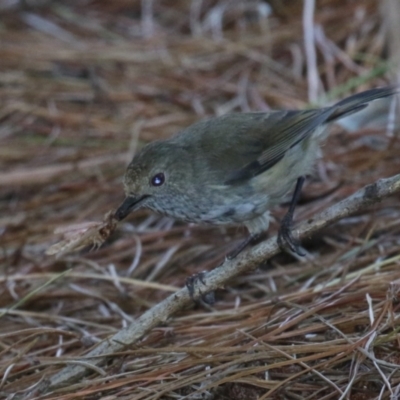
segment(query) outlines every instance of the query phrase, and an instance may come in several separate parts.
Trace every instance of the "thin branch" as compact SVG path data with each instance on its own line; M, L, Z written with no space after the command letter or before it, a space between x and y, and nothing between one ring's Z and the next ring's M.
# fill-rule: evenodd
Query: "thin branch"
M91 364L94 368L104 363L108 357L136 343L158 325L165 322L176 313L189 305L192 301L186 287L179 290L146 312L127 328L121 330L109 339L105 340L80 360ZM400 192L400 174L389 178L382 179L359 190L354 194L299 225L297 231L300 238L305 238L315 233L328 225L365 209L387 197ZM228 281L237 276L255 269L264 261L280 252L275 236L267 241L262 243L232 260L227 260L221 265L204 275L204 283L200 287L196 287L194 296L198 297L224 287ZM47 393L55 389L77 381L93 370L81 365L70 365L51 377L46 383L41 385L40 393Z
M317 100L319 88L319 82L316 51L315 45L314 20L315 4L315 0L304 0L303 17L304 43L306 56L307 68L308 92L308 97L309 101L313 103Z

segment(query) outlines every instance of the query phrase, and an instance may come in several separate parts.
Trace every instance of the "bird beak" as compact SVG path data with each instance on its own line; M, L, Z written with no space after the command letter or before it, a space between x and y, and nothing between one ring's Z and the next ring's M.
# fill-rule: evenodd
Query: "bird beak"
M147 196L136 197L132 196L128 196L119 207L116 211L114 215L117 220L120 221L125 218L128 214L137 209L141 206L141 203Z

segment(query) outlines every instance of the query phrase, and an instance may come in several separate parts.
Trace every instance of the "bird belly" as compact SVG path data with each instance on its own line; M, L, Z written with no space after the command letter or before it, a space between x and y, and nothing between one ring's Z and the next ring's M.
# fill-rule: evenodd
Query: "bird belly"
M257 196L256 198L252 197L240 199L238 202L230 202L214 207L202 216L202 222L219 225L230 224L239 224L255 218L263 214L268 207L268 197L267 195L262 199Z
M298 178L310 174L316 161L320 154L319 144L325 130L320 129L315 134L299 143L295 146L287 151L284 157L278 163L268 170L257 176L252 179L251 184L254 190L258 192L261 197L263 194L268 194L270 199L270 205L273 206L279 204L283 201L286 194L293 188L295 183Z
M157 202L148 201L145 207L161 214L166 215L184 221L202 224L225 225L243 223L248 220L263 214L268 207L268 195L264 193L262 197L253 192L252 188L246 185L246 187L234 188L221 187L217 190L210 189L199 192L190 192L175 197L173 201L169 201L169 199L158 200Z

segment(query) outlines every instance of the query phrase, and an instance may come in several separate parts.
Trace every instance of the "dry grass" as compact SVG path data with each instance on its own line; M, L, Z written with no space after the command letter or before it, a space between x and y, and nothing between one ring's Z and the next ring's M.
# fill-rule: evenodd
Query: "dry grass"
M37 383L71 363L85 363L83 356L92 346L119 330L182 285L190 274L213 268L246 234L242 230L191 226L141 211L130 217L98 251L63 256L56 260L44 251L62 237L53 234L55 228L101 220L106 212L118 206L123 198L121 179L127 161L142 143L169 136L203 116L228 112L305 106L315 93L335 96L388 83L390 75L382 16L375 1L326 0L318 2L315 12L317 77L307 78L306 66L311 63L303 49L302 2L273 1L273 14L265 18L266 2L148 1L142 14L140 1L117 1L109 2L24 2L29 5L1 3L0 136L0 308L0 397L30 393ZM149 334L135 347L114 355L107 366L92 371L85 380L39 397L49 399L99 398L140 399L396 399L400 390L400 316L400 209L398 196L374 206L369 212L343 220L303 244L315 257L308 263L282 254L268 261L256 272L239 278L217 293L217 304L206 308L194 305ZM350 134L339 128L333 130L314 178L309 181L296 217L302 220L379 178L400 172L400 144L395 131L368 128ZM285 210L282 206L275 214L281 218ZM310 78L316 85L309 94Z

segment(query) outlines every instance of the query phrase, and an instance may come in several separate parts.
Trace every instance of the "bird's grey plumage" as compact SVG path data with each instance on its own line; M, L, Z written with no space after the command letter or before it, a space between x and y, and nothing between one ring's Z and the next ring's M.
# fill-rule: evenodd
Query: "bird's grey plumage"
M269 220L269 209L281 201L300 176L310 173L319 152L319 145L325 136L327 127L336 120L365 108L370 101L397 93L397 87L387 87L366 91L349 97L332 106L318 109L244 113L230 114L201 121L190 126L168 140L151 143L136 155L128 167L124 181L127 199L116 213L120 220L132 209L142 206L179 219L200 223L225 224L244 223L253 235L267 229ZM151 186L152 177L160 173L165 174L165 183L158 187Z

